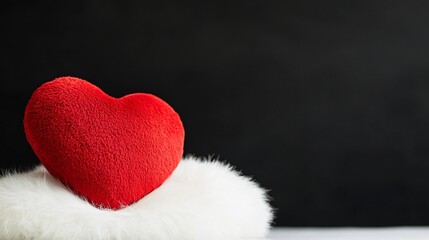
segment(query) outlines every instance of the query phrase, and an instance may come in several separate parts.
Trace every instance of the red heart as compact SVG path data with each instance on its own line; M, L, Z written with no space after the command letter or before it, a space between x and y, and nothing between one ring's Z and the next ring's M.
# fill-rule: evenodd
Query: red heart
M161 185L177 166L183 154L184 132L183 126L178 114L164 101L150 94L137 93L128 95L118 99L105 94L102 90L88 82L77 78L69 77L63 77L44 84L34 92L25 110L24 123L25 132L28 140L35 153L49 172L63 183L98 207L117 209L131 204L137 201Z

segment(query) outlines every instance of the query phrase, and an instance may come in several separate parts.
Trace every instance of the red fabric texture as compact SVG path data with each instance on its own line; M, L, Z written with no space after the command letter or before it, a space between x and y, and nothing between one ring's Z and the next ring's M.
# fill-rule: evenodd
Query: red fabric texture
M184 136L184 129L179 116L166 102L151 94L137 93L118 98L111 97L97 87L86 81L72 77L61 77L40 86L33 94L25 110L24 123L25 132L28 140L35 153L49 172L74 191L98 207L116 209L127 206L137 201L158 187L167 179L177 166L183 154Z

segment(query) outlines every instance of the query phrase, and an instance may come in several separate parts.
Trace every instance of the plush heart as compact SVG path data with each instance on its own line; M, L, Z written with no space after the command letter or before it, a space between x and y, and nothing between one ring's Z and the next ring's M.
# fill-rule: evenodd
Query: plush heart
M24 123L25 132L28 140L35 153L49 172L74 191L98 207L115 209L119 209L137 201L161 185L177 166L183 154L184 134L183 126L178 114L164 101L150 94L138 93L118 98L111 97L95 86L90 83L80 79L71 77L63 77L44 84L34 92L25 110Z

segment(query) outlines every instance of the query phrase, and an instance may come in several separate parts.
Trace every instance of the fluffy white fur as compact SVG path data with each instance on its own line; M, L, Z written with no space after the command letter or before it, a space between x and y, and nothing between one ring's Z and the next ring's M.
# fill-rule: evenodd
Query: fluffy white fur
M262 238L267 234L272 218L272 209L268 203L265 191L247 177L242 176L227 165L216 161L200 160L194 157L184 158L172 175L157 189L136 203L118 211L104 210L98 209L75 195L49 174L44 167L40 166L31 172L7 174L0 179L0 239L80 239L189 239L218 239Z

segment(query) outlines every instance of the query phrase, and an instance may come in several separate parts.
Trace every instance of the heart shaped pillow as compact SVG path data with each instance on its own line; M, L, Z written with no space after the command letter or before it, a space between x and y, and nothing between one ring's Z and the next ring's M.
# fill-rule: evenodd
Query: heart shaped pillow
M63 77L44 84L34 92L25 110L24 125L26 136L36 155L51 174L79 195L85 198L97 207L117 209L127 206L137 201L161 185L170 175L178 164L183 154L184 130L180 117L167 103L153 95L141 93L132 94L119 98L111 97L95 86L90 83L80 79L71 77Z

